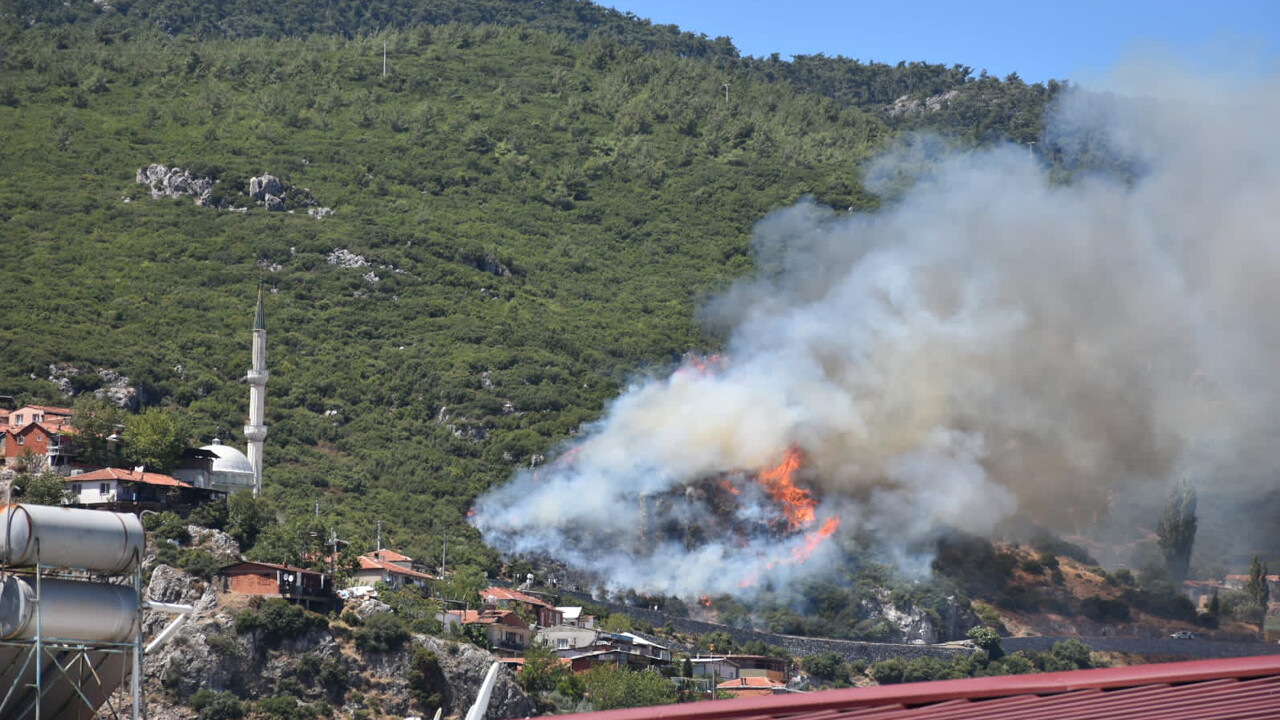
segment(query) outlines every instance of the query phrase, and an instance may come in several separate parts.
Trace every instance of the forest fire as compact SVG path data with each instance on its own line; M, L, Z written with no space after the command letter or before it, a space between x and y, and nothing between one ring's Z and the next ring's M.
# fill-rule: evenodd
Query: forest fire
M803 451L797 447L792 447L787 451L783 460L778 466L761 472L757 480L770 496L779 504L789 523L789 529L796 530L807 526L815 520L815 502L810 492L795 485L793 476L803 463L804 457Z
M794 446L787 450L781 462L776 466L760 472L755 480L778 506L788 522L787 530L792 532L805 531L802 544L791 547L790 564L799 565L808 561L820 544L835 533L840 525L839 517L828 517L817 530L806 530L816 523L816 501L810 491L795 484L795 476L804 463L804 451ZM750 588L758 582L760 572L755 572L739 581L738 588ZM769 572L780 564L780 558L764 561L761 572Z

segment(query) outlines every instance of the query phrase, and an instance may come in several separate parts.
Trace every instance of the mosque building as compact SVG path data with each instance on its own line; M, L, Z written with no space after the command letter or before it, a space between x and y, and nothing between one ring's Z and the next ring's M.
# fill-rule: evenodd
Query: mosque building
M250 490L256 498L260 493L263 467L263 445L268 429L265 423L265 387L269 374L266 368L266 337L263 288L259 288L253 331L251 366L246 377L250 387L249 419L244 428L248 454L243 453L235 447L222 444L219 438L200 449L212 456L208 466L183 468L174 472L175 477L196 486L225 492L229 495L241 490Z

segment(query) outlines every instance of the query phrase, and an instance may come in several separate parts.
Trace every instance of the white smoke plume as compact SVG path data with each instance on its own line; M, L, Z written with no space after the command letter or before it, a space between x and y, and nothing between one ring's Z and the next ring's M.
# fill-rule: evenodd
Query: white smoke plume
M822 570L828 554L853 537L895 548L908 548L950 528L984 534L1016 512L1057 529L1085 529L1108 515L1124 495L1187 475L1199 483L1248 484L1280 460L1276 421L1280 411L1280 154L1280 86L1273 82L1242 92L1171 101L1075 92L1059 104L1045 146L1070 154L1070 142L1088 137L1087 151L1108 153L1124 171L1056 181L1023 147L1002 147L947 156L877 214L843 214L805 201L759 221L753 239L758 271L704 308L707 324L729 337L722 362L691 359L664 379L639 381L613 402L560 462L518 476L478 501L473 521L490 544L504 552L542 554L597 575L609 587L687 596L740 592ZM775 465L795 446L806 459L796 478L818 501L813 521L789 527L780 505L750 480ZM867 177L901 176L903 159L890 153ZM834 516L841 522L835 538L818 541L813 534Z

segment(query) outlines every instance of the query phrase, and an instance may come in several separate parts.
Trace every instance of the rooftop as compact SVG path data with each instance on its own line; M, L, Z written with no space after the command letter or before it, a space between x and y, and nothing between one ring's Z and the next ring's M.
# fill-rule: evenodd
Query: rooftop
M94 482L112 480L119 482L127 482L158 486L168 486L188 488L194 487L189 484L160 473L140 472L116 468L106 468L64 478L68 482Z
M491 587L479 593L485 602L508 600L539 606L552 607L549 603L527 594L512 589L497 587Z
M873 717L877 720L942 720L979 717L985 720L1012 720L1120 718L1124 720L1195 720L1203 718L1275 718L1280 704L1280 654L1013 676L976 678L858 688L588 713L571 716L584 720L766 720L785 717L789 720L835 720Z

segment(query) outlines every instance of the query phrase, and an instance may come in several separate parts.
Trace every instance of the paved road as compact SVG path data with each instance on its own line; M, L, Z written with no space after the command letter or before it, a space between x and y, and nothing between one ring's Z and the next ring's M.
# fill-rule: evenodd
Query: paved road
M1181 640L1169 638L1083 637L1076 638L1096 651L1133 653L1144 655L1182 656L1196 658L1234 657L1259 655L1280 654L1280 645L1257 642L1217 641L1206 639ZM1070 639L1066 637L1030 637L1026 638L1003 638L1002 647L1008 652L1020 650L1049 650L1054 642Z
M971 649L957 645L913 645L854 641L804 637L737 628L721 624L676 617L650 609L593 600L588 596L563 591L564 603L571 603L573 597L607 607L612 611L624 613L658 627L669 623L682 633L702 634L720 631L726 632L739 644L754 640L784 647L797 656L835 652L849 659L861 659L872 662L894 657L914 657L928 655L945 659ZM1257 642L1217 641L1206 639L1180 640L1169 638L1103 637L1075 637L1096 651L1193 658L1209 658L1280 654L1280 645ZM1073 638L1064 636L1045 637L1002 638L1002 646L1007 653L1022 650L1048 651L1054 643Z

